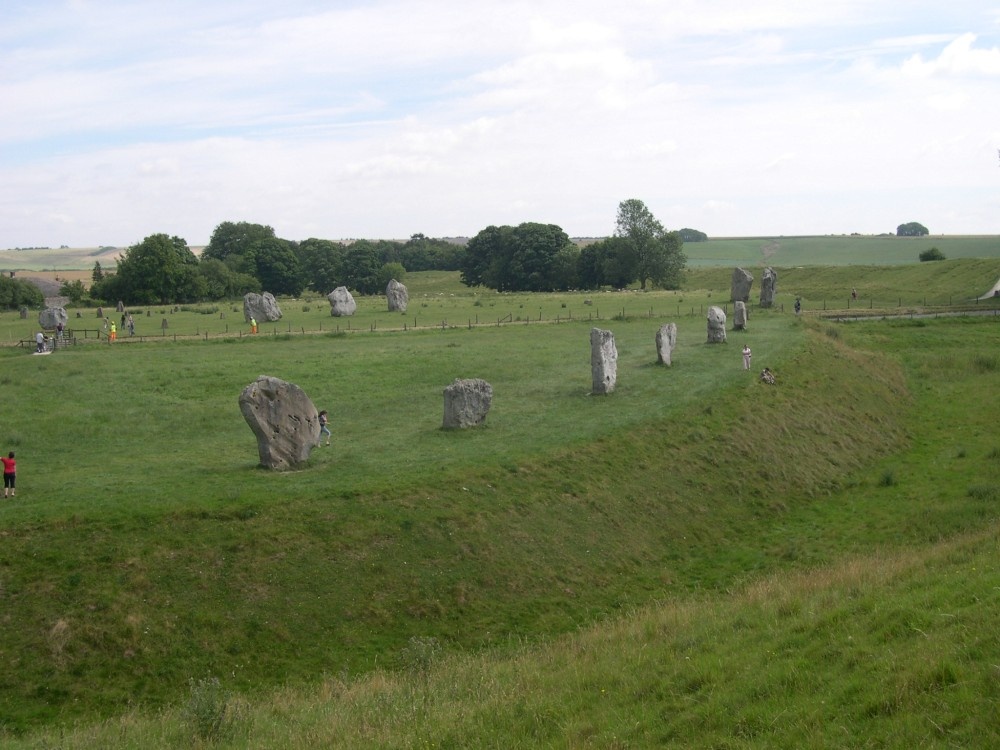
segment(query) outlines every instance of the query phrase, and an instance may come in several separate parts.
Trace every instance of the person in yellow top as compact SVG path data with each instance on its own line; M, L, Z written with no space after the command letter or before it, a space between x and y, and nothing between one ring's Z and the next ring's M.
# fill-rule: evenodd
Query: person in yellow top
M117 335L117 328L116 323L112 321L110 325L109 339L110 343L116 341Z
M251 317L250 321L251 331L252 334L257 334L258 330L258 325L254 317Z

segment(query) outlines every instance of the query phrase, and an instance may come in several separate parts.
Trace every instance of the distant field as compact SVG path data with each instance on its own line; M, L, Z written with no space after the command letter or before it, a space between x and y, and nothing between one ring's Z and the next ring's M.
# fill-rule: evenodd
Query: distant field
M892 236L842 236L718 238L702 243L686 243L685 248L689 267L702 267L740 265L745 266L892 265L918 262L919 253L936 246L948 259L971 258L1000 258L1000 235L967 236L959 235L932 235L920 238L903 238ZM14 271L88 271L87 278L96 261L106 268L113 267L124 248L106 248L70 248L27 250L0 250L0 272ZM191 248L198 254L202 247Z

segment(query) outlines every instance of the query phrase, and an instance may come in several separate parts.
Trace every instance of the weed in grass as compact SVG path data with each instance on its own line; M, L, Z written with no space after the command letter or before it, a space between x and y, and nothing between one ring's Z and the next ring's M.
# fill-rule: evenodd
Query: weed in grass
M230 691L223 687L218 678L208 677L196 681L192 678L189 682L190 686L190 696L182 711L183 717L193 736L202 741L217 742L234 738L241 727L245 728L246 718L235 701Z
M840 331L836 327L830 326L825 329L825 334L829 337L833 339L838 339L840 336Z
M980 373L994 372L1000 369L1000 358L996 355L990 355L978 353L973 356L972 361L973 368Z
M879 480L878 485L881 487L889 487L897 485L894 469L885 469L883 472Z
M994 447L987 453L986 458L991 459L996 459L1000 458L1000 447Z
M967 450L963 447L961 447L956 450L956 458L965 458L967 455Z
M977 484L969 487L966 494L971 498L978 500L989 501L997 500L1000 496L1000 489L993 485L983 484Z

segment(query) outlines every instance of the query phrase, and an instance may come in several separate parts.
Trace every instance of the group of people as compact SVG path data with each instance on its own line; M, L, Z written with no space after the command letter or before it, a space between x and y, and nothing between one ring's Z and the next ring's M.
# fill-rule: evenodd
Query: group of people
M743 368L745 371L749 371L751 366L752 352L748 344L745 344L742 350L743 364ZM766 384L775 385L776 381L774 375L767 366L765 367L760 374L760 381Z

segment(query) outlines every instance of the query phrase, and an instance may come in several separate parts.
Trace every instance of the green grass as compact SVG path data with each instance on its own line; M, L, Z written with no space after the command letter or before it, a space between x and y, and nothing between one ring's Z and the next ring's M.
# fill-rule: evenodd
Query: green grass
M995 319L833 324L761 312L724 347L704 344L704 317L681 321L674 368L656 367L653 339L660 317L602 322L618 339L620 389L607 398L590 397L588 321L310 336L271 335L159 345L83 346L43 358L4 348L0 440L19 451L21 492L0 516L0 587L7 616L0 652L0 716L9 731L126 714L108 725L122 731L149 721L127 707L183 706L195 681L218 677L226 691L264 704L248 732L295 731L303 705L272 691L286 684L302 695L367 691L386 712L356 727L390 746L415 745L413 712L393 701L394 680L431 711L440 690L434 663L413 675L412 638L442 643L442 661L484 649L496 658L481 669L501 669L509 658L532 659L532 682L549 672L540 643L660 602L725 608L729 597L780 571L812 572L876 550L905 557L996 523L996 504L978 488L996 486L1000 473L995 433L998 372L987 363L998 337ZM239 390L263 371L296 382L334 417L335 448L320 450L302 471L274 474L255 468L256 448L236 404ZM534 692L511 703L512 719L496 718L479 691L461 711L502 738L516 729L521 744L611 745L617 719L599 712L588 719L589 694L571 679L565 716ZM441 390L455 376L483 376L495 386L494 408L483 431L441 432ZM711 722L713 688L681 715L664 703L651 734L633 735L635 746L663 736L681 745ZM744 338L755 348L755 367L772 366L779 386L767 388L740 370L738 347ZM800 639L800 674L823 648L804 631L772 636ZM459 746L447 714L427 741ZM856 688L837 681L844 706L878 706L877 696L854 701ZM763 736L757 719L725 710L742 732ZM599 684L604 675L567 662L585 684ZM723 706L757 704L732 681L734 693ZM499 696L519 693L517 677L496 683ZM633 689L629 711L658 701ZM380 668L408 671L417 684L376 672ZM701 643L699 632L677 629L678 642ZM984 664L999 657L988 639L982 647ZM726 672L716 666L705 684L720 685ZM760 672L748 656L735 674ZM284 731L272 712L296 717ZM828 714L815 713L812 727L827 726ZM708 649L704 671L722 658ZM889 469L895 482L879 486Z

